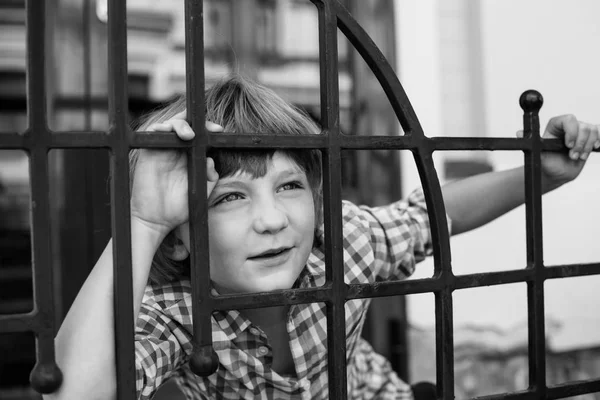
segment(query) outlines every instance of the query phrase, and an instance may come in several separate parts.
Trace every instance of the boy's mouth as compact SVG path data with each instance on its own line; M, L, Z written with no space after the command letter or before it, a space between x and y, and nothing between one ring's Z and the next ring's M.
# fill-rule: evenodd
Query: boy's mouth
M291 247L279 247L281 248L270 249L254 256L248 257L248 259L253 260L257 260L273 258L281 255L285 254L291 250Z

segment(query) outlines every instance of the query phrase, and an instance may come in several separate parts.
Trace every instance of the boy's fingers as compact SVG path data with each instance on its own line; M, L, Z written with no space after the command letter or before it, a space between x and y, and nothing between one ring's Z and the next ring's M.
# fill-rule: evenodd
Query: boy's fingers
M167 122L156 123L151 125L148 130L149 131L165 132L169 132L173 130L173 127L171 123L167 121Z
M179 138L183 140L190 140L194 138L195 134L194 132L186 121L181 119L173 119L169 121L172 125L174 130Z
M584 154L585 148L591 133L591 128L589 124L583 123L579 123L578 133L575 139L575 143L570 152L570 157L574 160L578 160L580 156Z
M173 116L172 119L177 119L186 120L187 118L187 110L185 110L183 111L178 113Z
M551 118L544 133L544 137L563 139L568 148L573 148L579 132L579 122L574 115L565 115Z
M600 133L597 126L589 125L590 129L590 134L588 138L587 142L584 148L584 152L580 158L586 160L589 156L593 150L598 148L599 139L600 137Z
M598 140L598 133L596 127L592 125L588 124L582 123L582 125L587 125L586 129L588 130L589 134L585 143L582 151L580 157L581 160L587 160L595 145Z
M580 158L582 160L587 160L594 147L596 140L594 137L594 135L590 135L587 142L582 151Z
M212 182L216 182L218 179L218 174L216 171L214 161L211 157L207 157L207 177L208 181Z
M206 121L205 124L206 129L211 132L221 132L225 129L220 125L209 121Z

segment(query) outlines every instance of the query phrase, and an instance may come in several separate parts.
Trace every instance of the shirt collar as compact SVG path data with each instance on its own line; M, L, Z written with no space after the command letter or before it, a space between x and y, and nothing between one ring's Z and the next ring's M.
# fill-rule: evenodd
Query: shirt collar
M242 316L240 312L236 310L228 310L226 311L218 311L213 313L213 317L217 324L230 341L238 336L252 324L249 320ZM218 291L213 287L211 287L211 293L214 297L219 295Z
M251 323L249 320L242 316L240 312L236 310L229 310L227 311L218 311L213 314L214 319L220 328L230 341L235 339L237 337L243 332L250 327Z

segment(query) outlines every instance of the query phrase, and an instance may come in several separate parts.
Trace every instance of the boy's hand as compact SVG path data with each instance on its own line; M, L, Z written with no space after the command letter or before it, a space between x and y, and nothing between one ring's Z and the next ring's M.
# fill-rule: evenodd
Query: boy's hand
M189 220L188 202L187 158L185 152L173 150L140 149L134 176L132 189L131 212L132 218L136 218L164 236L176 227ZM196 136L185 119L185 111L165 122L151 125L148 131L174 132L183 140L191 140ZM219 178L214 166L214 162L211 158L207 158L207 197L211 192ZM222 126L206 121L206 129L212 132L218 132L223 130Z
M160 123L153 124L151 127L151 131L168 132L175 132L180 139L185 140L192 140L196 135L186 120L187 112L184 111L177 114L170 120ZM209 121L206 121L205 126L208 131L213 132L222 132L224 128L219 125Z
M547 182L552 187L557 187L576 178L582 170L592 150L600 148L600 126L579 121L572 115L564 115L551 118L542 137L549 139L559 139L564 141L565 145L570 149L568 153L560 152L546 152L542 153L542 169L543 175ZM517 135L522 138L522 131L519 131Z

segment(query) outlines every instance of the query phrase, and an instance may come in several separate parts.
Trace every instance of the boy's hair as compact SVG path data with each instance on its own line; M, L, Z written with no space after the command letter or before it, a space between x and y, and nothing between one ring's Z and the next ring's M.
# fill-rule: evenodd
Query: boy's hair
M271 90L259 84L235 74L217 82L205 91L206 111L206 120L221 125L225 132L300 135L320 134L320 128L305 112L285 101ZM239 172L247 173L254 178L264 177L275 151L281 151L293 160L305 172L313 194L316 228L322 223L322 175L320 151L303 149L265 149L259 150L209 149L207 156L213 158L216 170L221 178L232 176ZM154 257L149 279L151 283L163 283L172 281L189 275L190 268L189 257L183 261L176 261L166 256L176 241L173 231L165 239L157 251ZM183 95L168 106L145 117L138 126L137 131L145 131L153 124L166 121L185 110L186 101ZM132 182L139 152L138 148L130 153L130 182Z

